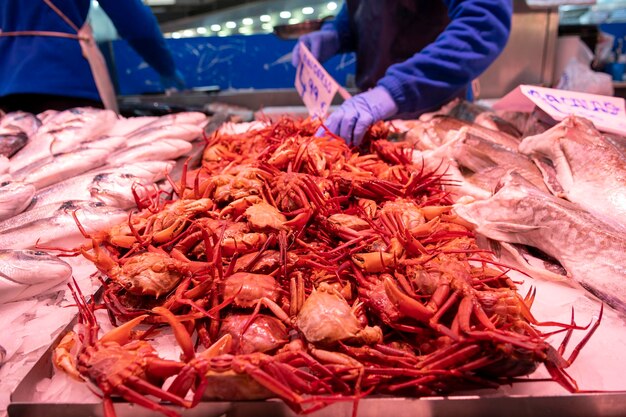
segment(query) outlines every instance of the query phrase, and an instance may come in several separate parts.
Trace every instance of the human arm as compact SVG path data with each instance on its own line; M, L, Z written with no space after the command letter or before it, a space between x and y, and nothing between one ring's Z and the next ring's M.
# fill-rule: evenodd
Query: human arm
M398 107L398 115L409 114L418 114L435 109L456 96L475 78L479 76L495 59L505 46L509 36L512 12L512 0L444 0L451 21L435 41L405 61L390 66L383 77L376 84L385 88L391 95Z
M177 70L171 54L167 46L154 16L148 7L143 5L140 0L124 0L123 4L118 0L100 0L99 4L109 17L115 26L120 36L125 39L138 54L153 68L158 72L164 82L172 82L172 86L181 87L181 81L184 88L184 81L181 74Z
M345 52L354 49L354 38L350 29L349 18L345 2L336 17L331 21L324 23L319 31L311 32L300 37L292 53L292 63L295 68L299 63L299 56L298 49L301 43L305 45L319 62L323 62L340 52Z
M456 96L475 78L489 66L504 47L509 36L512 5L510 0L444 0L451 21L435 41L408 59L389 67L374 89L360 94L347 101L336 111L327 118L326 125L332 132L340 135L349 143L358 145L370 125L377 121L392 117L415 117L424 112L435 109Z

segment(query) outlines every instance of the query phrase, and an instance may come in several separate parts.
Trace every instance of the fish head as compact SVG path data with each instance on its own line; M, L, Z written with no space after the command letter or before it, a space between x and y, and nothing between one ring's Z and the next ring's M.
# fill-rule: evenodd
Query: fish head
M0 257L5 267L10 266L7 268L3 268L0 272L8 278L13 281L28 285L34 284L33 279L57 280L70 278L72 271L72 267L66 262L56 256L44 251L38 250L0 250Z
M135 205L135 200L133 194L133 188L138 187L137 193L141 193L141 186L147 186L150 182L137 177L128 173L122 173L115 172L96 175L92 184L87 188L93 199L104 203L110 206L127 208Z

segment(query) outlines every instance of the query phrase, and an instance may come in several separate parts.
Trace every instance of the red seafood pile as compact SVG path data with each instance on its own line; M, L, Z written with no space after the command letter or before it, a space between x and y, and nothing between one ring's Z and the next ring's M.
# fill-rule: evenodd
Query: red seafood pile
M184 407L191 407L203 399L239 400L278 397L298 412L309 412L339 400L356 400L370 393L415 396L436 395L466 388L494 387L531 372L543 362L555 380L573 392L578 388L563 370L570 362L562 357L566 346L550 347L530 312L533 294L522 297L490 253L478 248L473 234L450 210L445 178L425 171L421 163L413 163L410 148L385 140L387 133L383 124L371 128L369 152L359 154L334 137L314 137L318 123L286 119L261 129L235 135L216 135L208 140L201 169L184 173L171 200L158 195L138 202L140 211L131 215L128 222L92 238L93 246L81 250L103 272L105 289L103 302L113 323L125 323L98 340L93 307L76 294L86 328L77 356L67 354L75 337L70 333L57 351L57 363L78 378L91 380L103 390L106 414L113 415L112 394L169 415L176 414L145 394ZM178 361L160 359L149 343L152 331L131 332L139 322L171 326L184 353ZM560 325L567 337L577 327L574 323ZM174 376L172 384L164 385L166 378Z

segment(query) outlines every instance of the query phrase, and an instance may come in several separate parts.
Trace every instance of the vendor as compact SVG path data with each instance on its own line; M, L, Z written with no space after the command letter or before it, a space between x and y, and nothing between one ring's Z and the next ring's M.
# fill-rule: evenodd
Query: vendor
M7 111L21 110L36 113L49 109L61 110L78 106L104 106L116 110L117 106L115 95L104 60L94 41L89 26L85 23L92 0L0 0L0 109ZM119 34L160 74L163 87L183 89L184 80L176 68L153 14L140 0L100 0L99 4L111 19Z
M300 37L293 54L293 65L298 66L299 55L297 49L303 43L321 63L338 53L355 51L357 59L356 84L362 92L348 100L326 120L325 124L329 130L345 139L349 144L358 145L371 123L390 118L414 118L425 112L434 110L450 100L463 94L469 84L491 64L504 48L510 31L512 0L398 0L390 1L360 0L346 0L334 21L326 23L320 30Z

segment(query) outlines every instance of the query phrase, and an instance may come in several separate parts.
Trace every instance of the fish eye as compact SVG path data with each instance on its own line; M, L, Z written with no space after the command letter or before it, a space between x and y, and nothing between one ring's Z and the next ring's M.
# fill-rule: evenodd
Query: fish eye
M73 208L74 206L72 201L66 201L61 204L60 209L66 209Z

